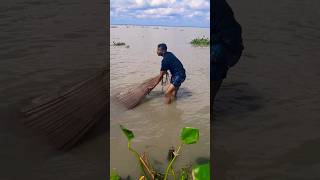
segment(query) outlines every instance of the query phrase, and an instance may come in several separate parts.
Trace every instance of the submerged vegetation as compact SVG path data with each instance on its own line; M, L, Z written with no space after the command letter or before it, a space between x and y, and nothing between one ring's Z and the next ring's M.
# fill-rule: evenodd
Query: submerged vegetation
M124 46L127 45L123 42L117 42L113 41L113 45L116 46Z
M210 172L209 163L195 166L192 169L188 168L182 168L177 174L172 166L174 162L179 155L183 146L184 145L188 145L197 143L199 139L199 130L195 128L191 127L185 127L181 129L180 134L180 144L176 150L172 146L168 153L168 164L166 168L164 173L159 172L154 169L151 164L148 158L146 153L139 154L137 151L132 148L131 143L132 139L134 139L134 133L130 130L120 125L120 127L123 133L127 138L128 142L128 148L131 153L135 156L138 162L140 168L141 174L139 180L168 180L169 176L176 180L178 176L178 180L191 180L190 176L194 180L210 180ZM122 179L115 170L112 170L110 176L110 180L120 180Z
M210 41L209 38L207 38L203 36L202 38L198 38L194 39L190 42L193 46L196 46L205 47L210 45Z
M127 48L131 47L128 45L127 46L125 42L123 42L119 41L121 42L117 42L113 41L113 46L123 46Z

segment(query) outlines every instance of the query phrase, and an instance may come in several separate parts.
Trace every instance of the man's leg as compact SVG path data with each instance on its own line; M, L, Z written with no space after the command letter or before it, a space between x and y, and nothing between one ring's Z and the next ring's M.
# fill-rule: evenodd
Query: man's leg
M176 89L175 87L174 97L177 98L177 95L179 88L178 86Z
M165 96L165 102L166 104L170 104L173 99L176 92L176 89L174 85L172 84L171 83L166 91Z

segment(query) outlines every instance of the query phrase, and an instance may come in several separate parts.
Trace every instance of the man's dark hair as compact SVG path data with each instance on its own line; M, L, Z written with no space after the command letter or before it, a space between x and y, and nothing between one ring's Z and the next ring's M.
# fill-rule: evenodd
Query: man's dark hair
M167 47L166 44L162 43L160 44L158 44L158 48L163 49L161 50L167 51Z

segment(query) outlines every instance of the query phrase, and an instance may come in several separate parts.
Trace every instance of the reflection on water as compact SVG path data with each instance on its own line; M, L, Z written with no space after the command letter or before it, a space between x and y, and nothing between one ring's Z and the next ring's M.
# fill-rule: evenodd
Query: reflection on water
M163 42L167 44L168 50L174 53L182 62L187 72L187 79L182 85L178 93L177 101L169 105L165 105L163 101L163 92L160 84L151 92L141 104L132 110L127 111L119 106L115 102L111 102L111 167L117 169L119 173L125 177L129 174L133 177L138 176L139 170L136 165L135 159L127 148L127 143L125 138L121 133L119 127L119 123L130 129L137 135L133 141L133 147L140 152L148 151L151 161L157 169L164 171L166 163L167 152L171 146L177 146L179 143L179 133L181 128L187 126L192 126L200 129L200 140L198 144L183 147L181 159L178 159L176 167L180 167L197 162L198 158L209 158L210 135L209 130L209 53L209 48L202 48L192 47L189 42L195 38L204 36L209 37L209 29L201 28L193 28L151 27L127 26L118 26L111 29L111 41L120 42L124 42L131 47L128 48L111 46L111 68L110 76L111 96L118 92L143 81L158 74L160 70L160 63L162 58L156 55L156 50L157 44Z

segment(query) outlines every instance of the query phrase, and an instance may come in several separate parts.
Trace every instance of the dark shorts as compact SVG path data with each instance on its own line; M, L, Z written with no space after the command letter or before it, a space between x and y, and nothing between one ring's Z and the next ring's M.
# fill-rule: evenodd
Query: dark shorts
M178 75L176 76L172 76L171 79L170 83L173 84L175 88L179 88L181 85L185 80L186 76Z

